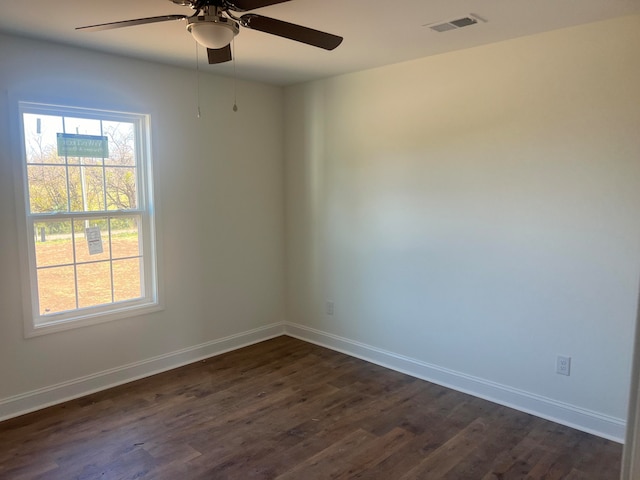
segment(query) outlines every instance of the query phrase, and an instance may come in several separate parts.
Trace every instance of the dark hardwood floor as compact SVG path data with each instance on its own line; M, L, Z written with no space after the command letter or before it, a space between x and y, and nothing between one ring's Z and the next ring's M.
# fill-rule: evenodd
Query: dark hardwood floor
M285 336L0 423L0 479L157 479L178 480L205 479L379 479L486 480L531 479L607 480L620 478L621 445L417 379Z

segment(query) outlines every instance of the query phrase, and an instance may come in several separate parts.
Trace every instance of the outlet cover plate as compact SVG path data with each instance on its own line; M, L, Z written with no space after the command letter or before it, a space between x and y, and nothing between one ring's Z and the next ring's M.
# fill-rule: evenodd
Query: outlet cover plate
M332 301L326 301L325 306L325 313L329 316L333 316L335 311L334 302Z
M557 374L569 376L571 368L571 357L559 355L557 356L556 371Z

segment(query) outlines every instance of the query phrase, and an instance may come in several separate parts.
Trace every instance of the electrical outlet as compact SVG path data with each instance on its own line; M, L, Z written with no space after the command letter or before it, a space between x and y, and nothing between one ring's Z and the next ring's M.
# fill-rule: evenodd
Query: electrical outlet
M332 301L327 301L325 304L325 313L330 316L333 316L334 314L334 302Z
M569 376L571 367L571 357L558 355L557 357L556 370L557 374Z

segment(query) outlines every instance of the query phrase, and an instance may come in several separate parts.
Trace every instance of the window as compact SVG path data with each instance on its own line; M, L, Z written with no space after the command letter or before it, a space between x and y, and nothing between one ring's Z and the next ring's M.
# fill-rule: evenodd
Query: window
M148 117L143 115L19 102L23 152L21 165L27 254L30 309L26 334L31 335L75 327L131 315L154 309L158 307L151 172L148 142Z

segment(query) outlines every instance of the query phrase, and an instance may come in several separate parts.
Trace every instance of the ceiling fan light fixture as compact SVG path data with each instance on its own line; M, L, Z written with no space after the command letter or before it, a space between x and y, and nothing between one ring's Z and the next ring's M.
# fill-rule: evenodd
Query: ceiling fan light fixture
M187 29L198 43L207 48L212 49L219 49L228 45L239 32L239 28L237 22L228 19L224 17L210 16L201 16L199 17L193 17L188 19Z

